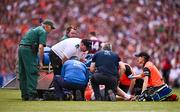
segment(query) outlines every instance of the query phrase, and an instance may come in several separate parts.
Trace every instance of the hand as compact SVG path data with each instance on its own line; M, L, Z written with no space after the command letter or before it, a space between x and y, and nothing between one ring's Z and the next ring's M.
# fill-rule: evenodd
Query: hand
M131 92L129 91L126 93L129 95L131 95Z
M43 63L41 61L39 64L39 69L42 69L43 67Z
M85 62L86 61L85 58L80 58L81 63L82 62Z
M130 79L134 79L134 76L132 74L127 77Z
M139 79L143 77L143 75L142 74L136 75L132 75L132 74L127 77L130 79Z

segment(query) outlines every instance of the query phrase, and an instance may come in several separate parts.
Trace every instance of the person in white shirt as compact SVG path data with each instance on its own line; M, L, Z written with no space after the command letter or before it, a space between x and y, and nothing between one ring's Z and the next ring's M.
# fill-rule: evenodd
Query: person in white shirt
M91 49L91 40L87 39L71 38L67 38L69 39L66 39L62 41L61 41L53 46L52 46L51 50L49 54L50 59L54 74L55 75L60 75L61 73L61 68L63 63L71 57L74 56L76 56L80 58L80 60L83 60L83 54L87 51Z

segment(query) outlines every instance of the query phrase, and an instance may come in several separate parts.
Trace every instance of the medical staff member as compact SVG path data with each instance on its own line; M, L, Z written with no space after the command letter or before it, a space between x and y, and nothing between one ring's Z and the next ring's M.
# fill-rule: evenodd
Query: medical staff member
M44 46L46 46L46 38L48 33L55 29L55 25L53 21L49 20L45 20L42 24L42 25L31 29L27 32L20 42L18 51L18 55L19 73L19 77L21 94L21 98L26 101L29 100L37 100L37 91L36 91L38 76L38 64L41 69L43 66L43 62ZM39 55L40 59L39 64L37 62L37 55L39 51Z

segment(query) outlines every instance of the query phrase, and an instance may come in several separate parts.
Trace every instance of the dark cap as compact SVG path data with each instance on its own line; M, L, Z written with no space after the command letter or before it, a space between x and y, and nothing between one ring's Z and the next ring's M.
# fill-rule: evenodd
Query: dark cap
M139 52L141 53L134 55L137 57L143 57L148 60L149 60L150 57L148 53L144 52Z
M43 21L43 24L50 25L52 29L53 29L57 28L55 27L55 23L51 20L47 19Z

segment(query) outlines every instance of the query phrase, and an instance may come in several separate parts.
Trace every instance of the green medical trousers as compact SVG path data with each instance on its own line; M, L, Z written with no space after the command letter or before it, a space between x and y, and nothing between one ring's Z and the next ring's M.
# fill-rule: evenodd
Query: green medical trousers
M21 97L24 98L31 98L29 97L33 98L37 97L37 90L36 90L38 78L38 74L37 59L37 54L33 54L32 50L30 46L24 46L20 45L19 48L18 52L19 70L19 79L20 83Z

